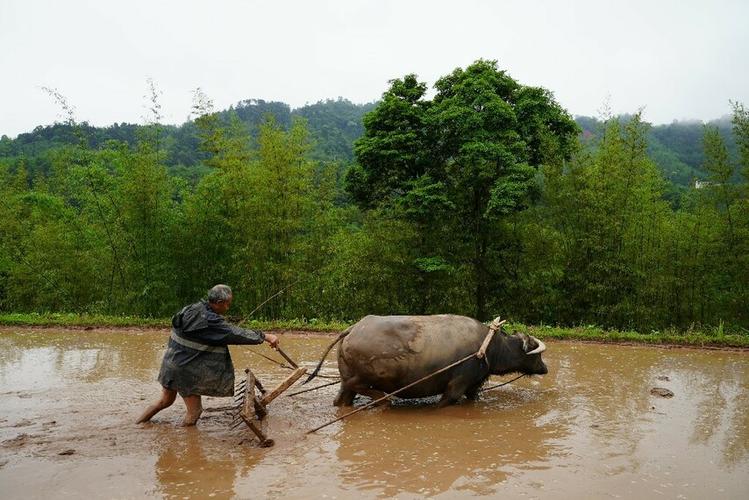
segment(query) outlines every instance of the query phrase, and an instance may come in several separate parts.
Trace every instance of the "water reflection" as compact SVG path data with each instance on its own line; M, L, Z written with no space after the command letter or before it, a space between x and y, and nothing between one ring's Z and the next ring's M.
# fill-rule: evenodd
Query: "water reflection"
M339 475L343 481L362 489L374 489L386 496L393 496L403 491L421 495L434 495L453 489L468 490L481 495L493 494L515 467L530 468L546 468L550 457L557 452L554 442L564 437L569 431L567 424L546 417L554 410L553 405L542 401L539 388L504 390L502 396L492 395L482 402L440 409L431 406L378 409L344 422L334 437L338 442L337 456L345 465Z
M166 426L158 431L152 446L157 458L154 468L157 482L158 492L166 498L233 498L235 490L235 478L254 466L256 462L254 453L240 453L244 450L239 446L232 450L227 450L226 442L207 435L198 428L177 428Z
M75 331L62 334L53 330L33 331L16 333L0 331L0 383L4 386L17 386L30 389L34 386L48 386L56 382L63 383L60 379L80 379L86 382L98 382L107 378L125 376L129 379L148 380L153 378L154 365L160 362L166 340L164 333L148 332L130 332L126 333Z
M338 442L337 456L348 465L338 476L358 488L374 490L388 496L404 491L420 495L432 495L451 490L466 490L482 495L496 493L500 485L512 477L531 470L555 469L598 474L607 477L633 475L650 476L669 446L693 454L688 442L682 445L683 434L672 435L671 429L692 429L700 435L709 426L708 438L718 431L721 439L690 440L692 444L710 445L702 451L702 460L747 466L749 400L747 363L743 357L731 369L731 375L720 377L721 365L704 369L716 359L707 352L579 345L569 345L548 354L549 374L483 395L482 402L439 410L432 407L379 409L343 423L335 436ZM673 401L655 400L648 390L657 385L671 386L678 395ZM584 468L579 467L585 453L595 458ZM699 400L699 411L689 410Z
M641 465L637 460L636 450L644 436L642 424L649 414L648 382L650 369L654 358L650 350L635 351L624 349L602 349L598 346L575 345L556 354L559 368L549 379L543 381L544 385L552 384L561 393L554 403L560 414L560 418L576 428L574 441L567 444L571 449L580 446L596 448L602 458L616 460L614 465L608 464L608 472L635 470Z
M685 374L690 383L684 389L690 391L697 403L694 413L694 424L690 437L690 443L706 446L718 444L723 451L721 461L727 466L732 466L746 461L749 456L749 385L749 363L739 362L729 362L718 366L682 366L680 371Z

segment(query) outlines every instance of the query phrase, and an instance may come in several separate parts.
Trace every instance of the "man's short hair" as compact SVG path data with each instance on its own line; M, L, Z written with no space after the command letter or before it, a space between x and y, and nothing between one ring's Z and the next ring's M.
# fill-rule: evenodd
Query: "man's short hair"
M232 291L230 287L222 284L218 284L211 288L208 293L208 299L209 303L220 303L228 301L231 296L232 298Z

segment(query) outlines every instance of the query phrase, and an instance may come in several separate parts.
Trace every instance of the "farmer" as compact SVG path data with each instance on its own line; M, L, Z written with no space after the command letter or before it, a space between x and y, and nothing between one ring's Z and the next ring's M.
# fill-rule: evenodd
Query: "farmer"
M221 397L233 395L234 381L234 369L227 344L260 344L265 341L275 348L280 341L277 336L259 331L246 330L228 323L222 315L230 308L233 296L229 286L218 284L208 292L208 300L186 306L172 318L172 331L162 363L158 379L162 386L162 393L160 399L148 407L136 423L147 422L158 412L172 405L178 392L182 397L187 410L182 425L195 425L202 412L201 395Z

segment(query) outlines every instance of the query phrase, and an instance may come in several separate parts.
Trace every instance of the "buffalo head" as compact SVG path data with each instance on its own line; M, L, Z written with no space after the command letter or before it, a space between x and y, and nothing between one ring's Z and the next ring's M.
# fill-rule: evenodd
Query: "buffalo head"
M535 337L522 333L515 332L511 335L503 334L500 341L506 346L495 351L497 356L492 365L494 374L502 375L514 372L523 373L529 375L542 375L548 373L548 369L542 360L541 355L546 349L545 344Z
M548 369L540 356L546 349L545 343L535 337L523 333L519 334L522 341L522 349L526 356L525 363L522 364L529 369L530 374L537 374L542 375L548 373Z

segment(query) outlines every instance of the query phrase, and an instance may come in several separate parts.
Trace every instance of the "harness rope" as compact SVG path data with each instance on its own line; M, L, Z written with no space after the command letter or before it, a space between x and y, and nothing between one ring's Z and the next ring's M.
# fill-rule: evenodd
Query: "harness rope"
M483 392L497 388L498 388L511 383L527 375L523 374L522 374L508 381L491 386L485 388L481 388L478 392Z

